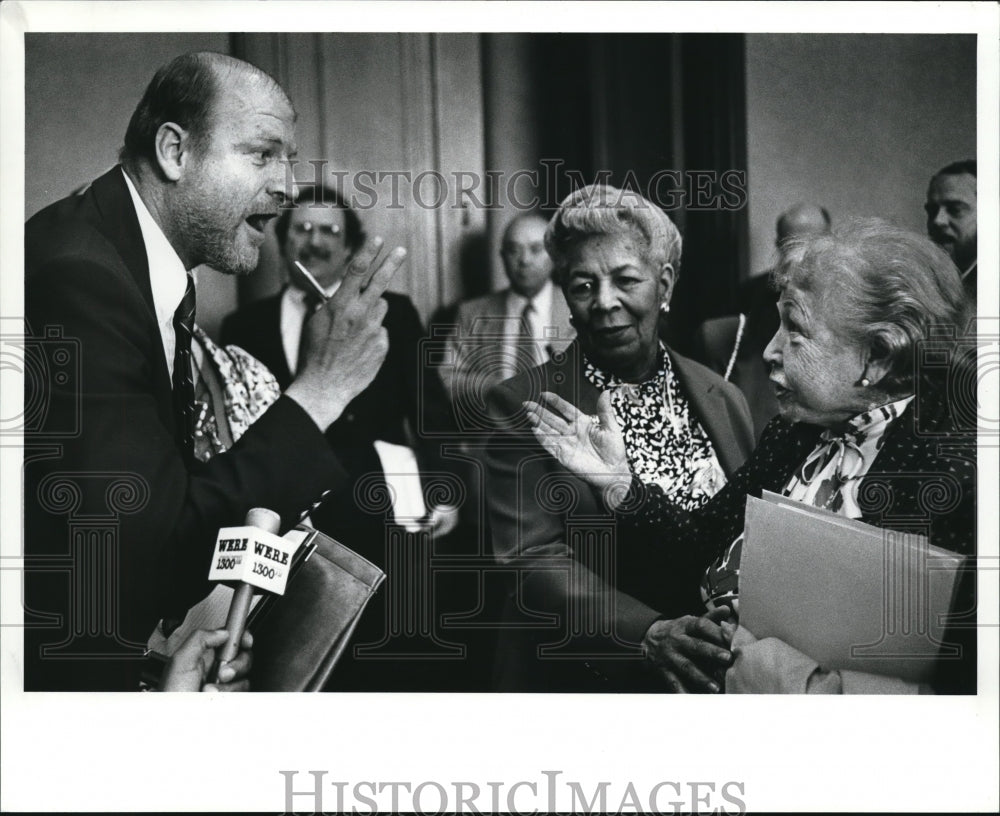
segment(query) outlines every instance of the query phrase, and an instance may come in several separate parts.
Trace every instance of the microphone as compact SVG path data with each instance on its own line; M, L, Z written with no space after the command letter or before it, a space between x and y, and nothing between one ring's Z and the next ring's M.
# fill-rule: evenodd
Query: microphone
M224 582L235 589L226 622L228 639L220 649L212 675L217 683L219 669L237 656L255 589L279 595L284 593L293 554L298 545L277 536L281 517L270 509L254 508L247 512L244 526L220 528L208 580Z

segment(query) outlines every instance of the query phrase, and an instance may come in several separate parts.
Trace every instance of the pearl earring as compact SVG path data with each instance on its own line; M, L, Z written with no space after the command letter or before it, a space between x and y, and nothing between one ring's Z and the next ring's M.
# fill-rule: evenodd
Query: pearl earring
M665 314L669 312L670 308L669 303L662 301L659 307L660 311Z
M866 387L870 386L870 380L866 377L865 377L861 379L861 385L862 387Z

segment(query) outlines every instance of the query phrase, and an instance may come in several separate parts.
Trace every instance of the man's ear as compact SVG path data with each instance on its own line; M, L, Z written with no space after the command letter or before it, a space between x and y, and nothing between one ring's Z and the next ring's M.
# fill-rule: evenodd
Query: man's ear
M161 171L168 180L175 182L180 179L191 150L191 137L187 130L173 122L164 122L157 130L154 145L156 161Z

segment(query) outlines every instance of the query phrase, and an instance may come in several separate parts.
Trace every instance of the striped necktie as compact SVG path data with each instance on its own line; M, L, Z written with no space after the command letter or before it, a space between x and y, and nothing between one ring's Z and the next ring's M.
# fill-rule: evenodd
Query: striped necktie
M177 438L185 457L190 460L194 454L194 389L192 359L192 337L195 320L196 302L195 288L192 275L188 274L185 292L182 300L174 314L173 323L175 334L175 348L172 386L175 414L178 425Z
M532 318L535 313L535 309L531 300L528 300L521 313L519 332L516 351L515 373L519 373L534 367L540 363L537 344L534 334Z

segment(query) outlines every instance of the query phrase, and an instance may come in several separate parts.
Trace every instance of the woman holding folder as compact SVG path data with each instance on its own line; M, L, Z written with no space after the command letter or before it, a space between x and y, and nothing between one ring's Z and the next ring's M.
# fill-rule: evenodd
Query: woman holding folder
M690 512L668 501L656 485L643 484L629 473L620 431L606 400L600 400L597 417L586 417L551 393L525 406L539 442L566 467L602 491L607 505L634 534L623 541L650 571L686 558L702 568L701 594L705 606L683 617L653 622L642 641L647 663L671 691L718 691L724 674L727 692L896 692L928 690L895 678L852 671L831 671L782 641L738 630L740 564L747 498L768 491L881 528L924 531L932 545L965 555L973 555L976 490L975 433L975 344L962 344L971 311L957 270L946 254L925 238L875 220L850 223L828 235L805 238L788 245L773 281L779 290L780 326L764 353L781 412L769 425L750 459L708 503ZM966 638L948 632L946 639L961 646L960 658L938 662L932 686L938 692L973 693L975 681L974 628L965 628ZM829 592L843 592L846 614L849 587L830 584ZM971 599L957 600L957 610L972 609Z

